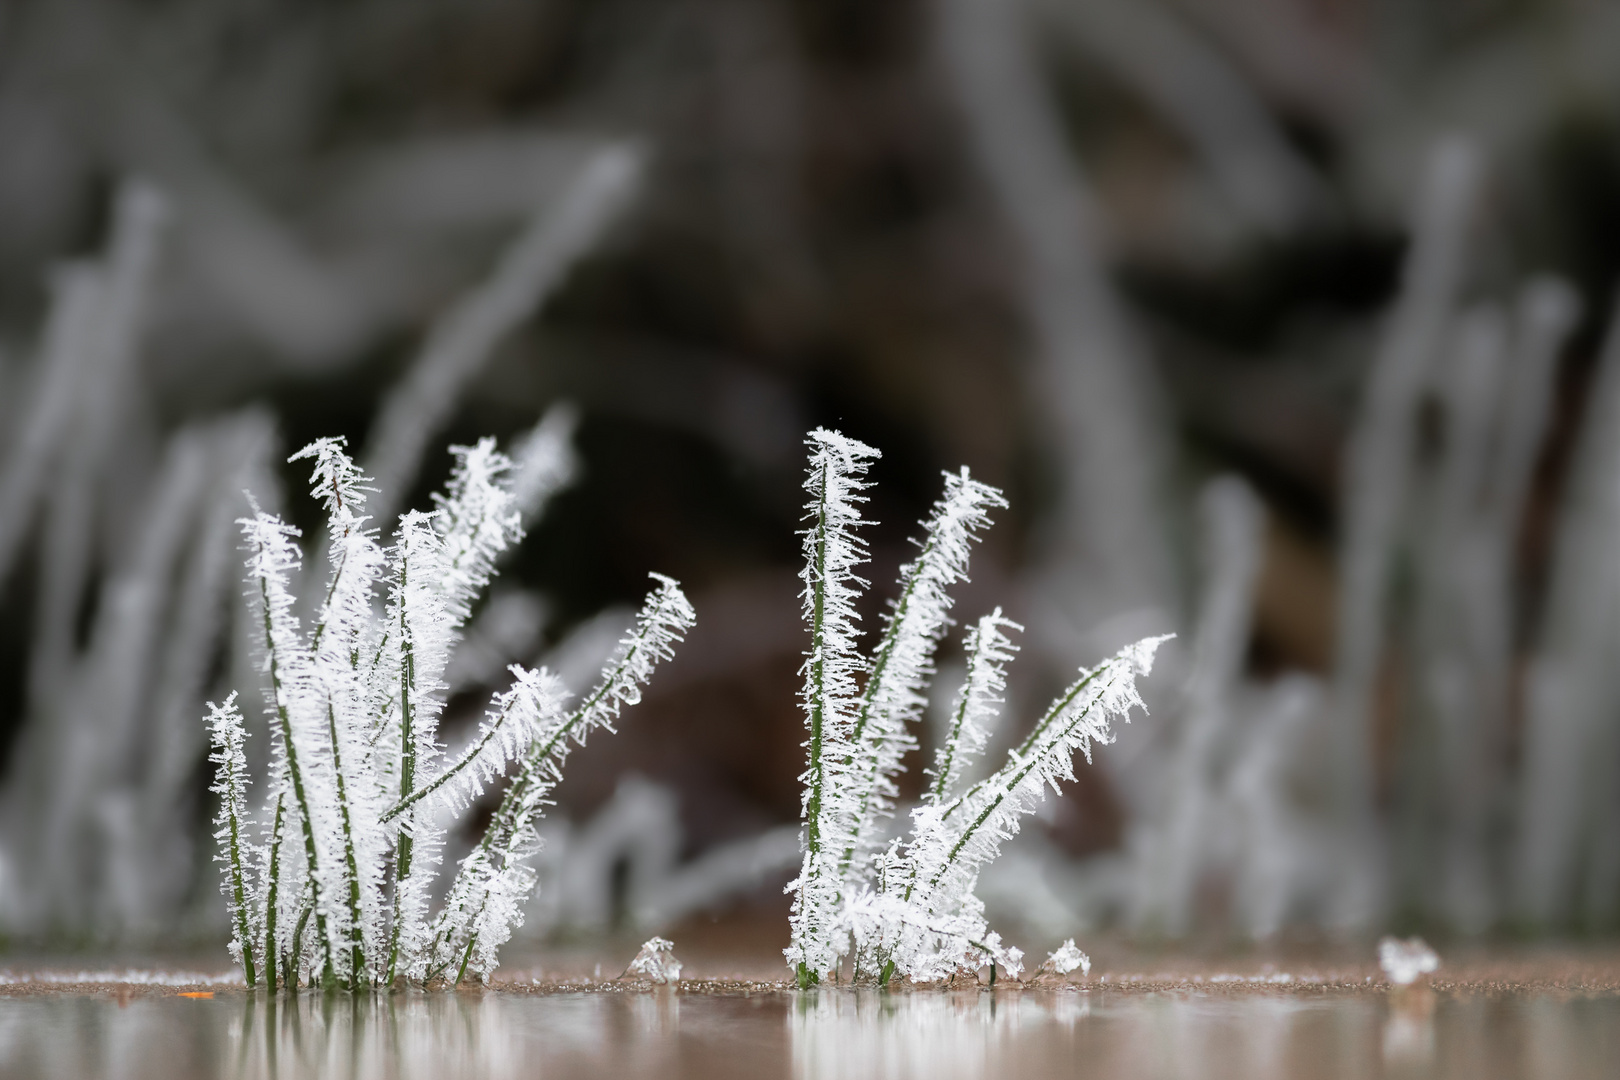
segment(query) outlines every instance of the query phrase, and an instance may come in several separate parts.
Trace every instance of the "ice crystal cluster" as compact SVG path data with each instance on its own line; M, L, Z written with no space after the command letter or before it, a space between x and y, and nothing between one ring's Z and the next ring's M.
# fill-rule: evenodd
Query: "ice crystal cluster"
M835 432L819 429L810 433L802 604L812 641L803 667L809 760L803 777L803 850L800 874L787 888L794 894L787 958L802 988L829 976L853 949L856 977L888 982L895 974L926 982L989 964L1020 972L1023 955L989 930L975 888L980 873L1044 795L1045 787L1073 777L1073 754L1112 740L1110 724L1141 704L1134 679L1149 672L1160 638L1146 638L1078 677L990 776L965 784L968 767L983 753L999 714L1007 664L1016 650L1007 633L1021 629L997 609L974 622L966 636L967 674L951 708L949 723L908 837L889 837L903 757L918 744L911 730L924 709L936 650L950 623L950 587L966 578L971 546L1004 500L1000 492L962 472L945 474L945 490L926 521L918 555L900 571L899 591L870 658L857 648L857 600L867 583L856 575L866 551L859 534L866 470L879 451Z
M1391 983L1397 986L1408 986L1423 976L1437 971L1439 967L1439 958L1432 948L1418 936L1401 940L1389 935L1379 941L1378 954L1380 967Z
M313 463L313 494L325 504L328 569L306 628L296 598L301 561L297 529L259 509L242 521L261 649L270 758L266 788L250 818L244 720L233 694L209 713L220 808L216 824L232 928L232 950L250 985L393 986L397 978L424 985L487 977L521 916L535 876L527 861L538 844L536 824L572 745L611 725L694 621L692 608L674 580L661 576L593 689L575 705L555 674L513 665L511 687L496 696L474 737L452 754L438 736L446 663L502 552L521 539L523 520L558 483L569 459L552 426L543 423L509 458L489 439L453 449L454 472L431 512L405 512L387 548L366 515L367 482L338 439L318 439L290 459ZM480 840L441 885L447 825L501 775L509 779Z
M1055 952L1051 953L1039 969L1041 973L1048 973L1061 977L1066 976L1077 969L1087 976L1091 967L1090 957L1077 947L1073 939L1069 937Z
M674 955L672 941L656 936L646 942L627 968L625 974L644 978L656 983L678 983L683 964Z

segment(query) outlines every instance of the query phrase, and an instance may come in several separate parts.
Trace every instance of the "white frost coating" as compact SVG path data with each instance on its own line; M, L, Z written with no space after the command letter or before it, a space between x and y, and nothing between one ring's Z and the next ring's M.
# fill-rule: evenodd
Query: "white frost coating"
M457 628L465 622L473 600L484 591L493 575L497 556L522 538L521 513L509 488L510 459L496 450L494 438L484 438L472 447L457 446L450 449L455 461L446 493L435 496L434 529L440 539L439 566L429 571L447 614Z
M980 870L995 857L1050 785L1073 778L1073 754L1113 740L1111 723L1142 703L1135 686L1164 638L1147 638L1082 676L1051 708L998 772L952 796L965 764L983 750L1005 683L1004 667L1015 651L1003 630L1018 628L997 609L967 635L968 668L924 803L912 810L913 838L893 838L880 850L874 825L891 794L901 751L914 744L906 725L919 719L935 646L947 622L948 586L965 578L971 541L992 507L1005 505L999 492L960 474L946 474L946 491L927 523L922 555L902 572L900 595L873 664L864 666L854 644L854 600L865 583L853 575L864 548L856 535L865 468L878 451L820 428L810 434L804 612L813 640L804 666L809 758L803 802L804 844L800 875L786 887L795 894L786 958L802 988L829 977L853 943L856 977L886 983L895 974L929 982L986 966L1018 974L1023 955L989 930L975 888ZM869 682L859 698L853 688L864 667Z
M322 438L291 457L290 461L313 460L312 494L326 506L330 578L310 641L316 688L325 712L326 741L332 765L331 815L338 834L331 845L334 884L340 890L333 905L333 942L343 941L347 959L336 967L354 980L374 979L376 972L365 970L364 956L379 955L387 928L384 867L391 839L378 821L381 796L368 721L371 695L360 658L376 648L377 626L372 616L376 581L386 560L365 518L366 481L337 440Z
M1065 940L1057 950L1049 955L1047 960L1039 967L1041 972L1048 972L1064 977L1078 968L1083 975L1088 975L1091 967L1091 959L1075 945L1074 939L1070 938Z
M391 819L421 800L430 797L438 798L456 814L465 811L496 775L504 775L507 763L521 757L523 751L543 734L542 720L551 712L550 698L558 695L552 676L543 669L531 671L513 663L508 669L513 678L511 687L496 697L473 739L456 759L434 778L388 810L383 820Z
M407 943L412 960L405 970L410 977L423 982L444 977L458 983L468 970L483 976L493 969L498 948L522 921L522 904L533 887L534 873L527 862L539 844L534 828L547 796L561 777L561 768L569 749L570 722L579 714L564 713L567 691L556 677L543 670L530 674L515 705L533 712L524 723L538 732L479 845L462 860L439 915Z
M854 603L865 583L854 571L865 559L865 543L853 530L863 522L859 510L867 484L860 479L879 451L827 429L815 429L805 441L811 450L806 490L811 497L806 509L809 526L804 532L803 611L813 639L802 670L806 682L800 696L807 713L809 764L801 779L805 786L801 813L807 833L800 875L786 887L794 893L788 963L799 970L801 983L830 971L844 950L840 859L857 842L851 826L856 783L853 731L858 704L857 678L864 666L856 648Z
M661 574L648 575L658 584L645 600L632 629L622 640L604 667L602 680L577 711L580 729L577 737L582 744L585 733L598 725L612 731L612 724L623 708L637 703L657 664L673 657L675 647L695 622L695 611L675 580Z
M247 542L249 584L261 633L259 647L263 662L264 694L271 739L270 797L280 806L283 814L277 862L266 870L278 879L273 903L266 883L264 923L270 925L272 909L277 925L289 926L303 918L307 927L313 921L316 934L306 934L301 943L319 947L324 955L332 945L326 929L338 883L334 880L329 836L333 830L326 765L329 746L315 702L314 677L288 585L301 566L296 529L262 511L240 521ZM275 950L267 950L266 965L272 963ZM304 958L290 957L296 965Z
M1378 952L1380 967L1389 981L1398 986L1410 985L1420 977L1435 971L1439 968L1439 957L1421 938L1415 937L1402 940L1386 935L1379 943Z
M982 904L974 893L979 871L999 854L1003 842L1018 833L1022 819L1043 799L1046 786L1060 792L1059 780L1074 780L1073 759L1077 751L1090 762L1092 744L1112 742L1111 722L1142 706L1135 679L1150 673L1154 653L1165 637L1136 642L1094 669L1082 669L1080 679L1057 700L1001 769L945 804L924 804L913 810L913 839L879 878L878 891L889 903L879 904L855 931L865 947L913 979L938 980L977 956L996 957L1000 940L986 931ZM1016 971L1016 956L1001 961Z
M1006 683L1005 667L1013 659L1018 647L1012 644L1003 630L1022 631L1021 625L1003 617L1000 606L982 618L969 630L962 648L968 659L965 678L951 706L949 723L929 774L931 779L922 799L929 803L939 803L952 793L967 766L983 752L1000 714Z
M409 797L439 752L435 729L443 704L441 675L447 665L450 640L458 624L445 610L442 591L444 550L432 516L412 511L401 516L390 558L392 566L385 646L376 653L380 661L374 681L373 714L391 721L397 716L396 729L377 741L391 757L388 779L391 792L401 799ZM399 824L394 863L397 885L394 891L389 967L396 975L401 961L426 954L429 894L437 873L444 832L435 817L418 807L406 812Z
M934 671L933 654L949 623L950 587L966 579L972 541L990 524L988 510L1008 505L998 490L971 478L965 466L958 474L944 473L945 490L925 523L920 555L900 571L900 594L892 606L862 694L851 737L859 749L860 765L851 794L853 842L841 857L848 887L865 877L865 864L880 849L882 820L891 816L898 791L894 781L904 755L917 745L908 728L920 718L927 702L924 692Z
M324 530L330 573L307 632L295 614L290 583L300 564L295 529L262 510L243 520L269 704L271 764L262 816L250 826L244 821L242 731L229 704L214 711L218 790L229 797L220 828L236 949L250 982L291 988L301 983L359 987L473 975L487 978L535 880L524 861L535 845L534 827L569 749L594 727L608 728L691 624L693 612L675 582L661 576L636 628L616 651L601 685L574 713L564 712L567 691L555 675L514 666L512 687L497 696L480 732L446 765L436 734L447 659L476 596L489 582L499 555L522 535L508 460L490 440L453 449L456 470L433 512L402 514L391 548L382 549L366 515L367 481L336 438L311 443L289 460L311 462L313 493L328 512ZM511 763L522 762L482 843L464 863L437 919L428 908L437 888L446 824Z
M235 705L236 694L234 690L222 706L210 703L207 721L214 750L208 759L217 766L215 783L209 789L220 798L220 808L216 816L214 837L222 849L215 859L224 865L222 889L226 896L231 929L230 952L235 962L253 966L253 932L250 925L248 873L244 833L247 779L242 718Z
M679 981L682 964L673 954L673 942L661 937L654 937L646 942L627 968L625 974L638 976L659 983L674 983Z
M598 685L570 713L561 711L567 692L557 678L543 671L516 699L537 714L526 722L538 730L480 844L462 862L412 977L428 981L444 977L458 983L467 972L486 980L497 962L497 950L523 922L523 907L536 877L528 861L540 842L534 827L548 796L558 782L572 744L583 745L593 728L610 730L623 707L635 704L657 664L672 657L674 648L695 621L695 613L674 579L653 573L657 585L645 601L633 627L609 659Z

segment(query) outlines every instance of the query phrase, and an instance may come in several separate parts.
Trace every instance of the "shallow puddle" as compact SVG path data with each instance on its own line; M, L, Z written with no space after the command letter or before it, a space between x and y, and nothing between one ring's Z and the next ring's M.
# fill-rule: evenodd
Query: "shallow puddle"
M1620 995L1542 993L1295 993L1003 991L880 993L839 990L794 994L557 993L414 994L358 998L307 996L275 1002L237 990L221 990L212 997L147 996L112 993L47 993L0 998L0 1076L97 1078L272 1077L384 1078L515 1077L870 1077L948 1080L955 1077L1326 1078L1397 1077L1612 1077L1620 1054Z

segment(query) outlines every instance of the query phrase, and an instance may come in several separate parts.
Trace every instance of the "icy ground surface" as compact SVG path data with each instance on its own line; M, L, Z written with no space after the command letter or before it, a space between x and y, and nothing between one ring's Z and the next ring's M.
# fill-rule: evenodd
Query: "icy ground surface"
M0 1077L146 1078L231 1077L431 1078L584 1077L810 1078L1125 1077L1139 1078L1612 1077L1620 1054L1620 952L1605 948L1526 957L1460 957L1411 987L1393 988L1373 963L1318 964L1098 962L1088 975L1046 976L1030 984L880 991L833 988L798 994L776 983L714 978L715 964L696 958L675 986L615 978L620 965L504 969L499 990L358 996L306 994L273 1001L215 973L99 966L0 970Z

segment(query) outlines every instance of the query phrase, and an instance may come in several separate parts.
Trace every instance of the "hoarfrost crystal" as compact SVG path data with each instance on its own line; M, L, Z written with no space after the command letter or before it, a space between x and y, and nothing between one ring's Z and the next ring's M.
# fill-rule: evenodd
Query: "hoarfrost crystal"
M1039 969L1041 973L1051 973L1060 976L1066 976L1078 968L1083 975L1088 975L1091 965L1091 959L1075 945L1075 941L1071 938L1066 940L1055 952L1051 953Z
M672 942L661 937L654 937L646 942L626 970L626 975L635 975L659 983L674 983L679 981L682 964L674 955Z

